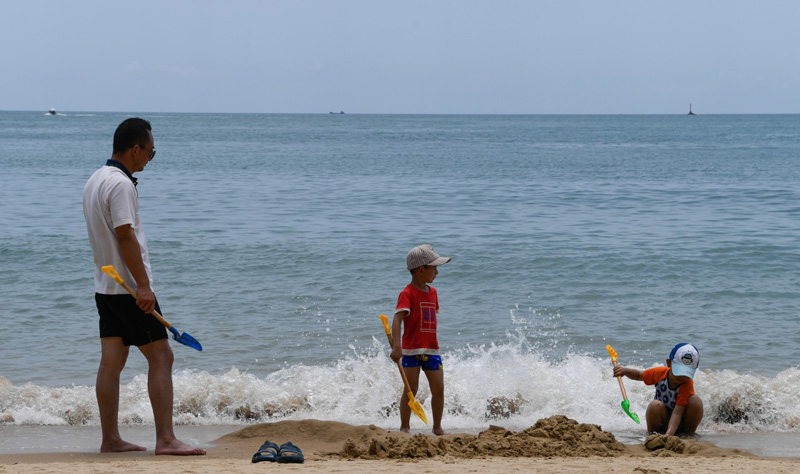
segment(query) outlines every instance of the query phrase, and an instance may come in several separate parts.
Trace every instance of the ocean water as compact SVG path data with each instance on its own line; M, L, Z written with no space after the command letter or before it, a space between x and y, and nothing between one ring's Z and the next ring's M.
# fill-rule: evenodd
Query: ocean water
M392 314L398 293L409 281L404 255L413 245L428 242L453 261L442 267L435 283L441 304L439 338L445 356L446 429L478 432L490 423L518 430L556 413L604 427L625 439L641 439L646 429L625 417L605 346L610 343L620 355L620 363L640 368L662 365L674 343L691 342L700 349L702 365L694 383L707 411L699 433L709 436L748 433L800 434L800 250L800 115L549 116L139 114L152 122L157 156L138 177L141 211L153 265L156 290L165 318L203 343L203 353L175 344L175 419L177 424L226 426L285 419L313 418L397 428L400 383L378 316ZM0 430L43 425L99 426L93 385L100 353L92 285L93 264L81 208L81 191L90 174L110 157L113 130L129 114L87 113L0 112L0 308L5 330L0 333ZM120 418L126 426L152 425L143 357L133 350L123 377ZM626 378L631 407L642 417L653 390ZM418 397L430 413L429 391L423 380Z

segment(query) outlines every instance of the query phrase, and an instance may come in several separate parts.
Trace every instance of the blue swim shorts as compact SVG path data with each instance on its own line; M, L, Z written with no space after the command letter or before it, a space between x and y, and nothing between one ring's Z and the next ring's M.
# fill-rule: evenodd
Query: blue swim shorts
M434 371L443 369L442 360L441 356L437 355L426 355L422 354L420 355L404 355L402 359L402 366L411 368L414 367L420 367L424 370L430 370Z

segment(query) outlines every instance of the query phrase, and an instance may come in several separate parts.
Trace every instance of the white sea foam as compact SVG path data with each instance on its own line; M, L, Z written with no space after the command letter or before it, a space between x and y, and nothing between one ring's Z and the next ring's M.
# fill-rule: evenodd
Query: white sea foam
M310 418L395 428L399 423L397 405L402 386L397 368L386 355L386 344L376 339L368 350L360 352L351 346L351 353L331 365L312 366L297 364L261 377L233 368L218 374L195 370L176 372L175 377L175 422L184 425L221 425ZM444 424L449 430L478 431L490 424L500 424L511 429L524 429L547 415L562 414L582 422L598 424L613 432L644 434L644 425L636 425L620 409L621 396L618 385L611 375L611 365L607 357L570 355L559 361L548 361L540 353L524 349L518 342L484 347L467 347L445 357L446 403ZM705 401L705 416L701 429L702 433L800 432L800 370L791 367L771 378L741 375L729 370L698 372L695 383L697 392ZM98 425L98 414L93 386L45 387L29 383L16 387L0 376L0 423L20 425ZM121 387L120 420L123 424L153 424L146 387L146 376L142 374ZM641 383L624 379L632 410L642 418L654 390ZM427 383L422 380L418 397L430 419L430 394ZM411 425L416 429L425 428L416 418Z

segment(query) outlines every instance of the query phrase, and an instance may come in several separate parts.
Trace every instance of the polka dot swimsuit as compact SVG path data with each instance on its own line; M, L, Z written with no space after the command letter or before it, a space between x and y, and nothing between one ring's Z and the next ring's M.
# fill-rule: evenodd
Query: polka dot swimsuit
M678 388L674 389L669 389L669 377L667 377L655 384L656 391L654 400L659 400L663 403L667 410L671 412L675 407L677 399Z

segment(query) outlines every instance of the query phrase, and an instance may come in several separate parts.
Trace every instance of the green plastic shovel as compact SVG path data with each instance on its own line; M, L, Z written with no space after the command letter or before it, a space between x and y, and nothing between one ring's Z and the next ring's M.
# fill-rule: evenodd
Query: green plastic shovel
M178 342L199 351L202 351L202 345L193 337L185 332L180 332L169 323L155 310L151 314L173 334L173 339ZM136 294L133 290L118 274L112 265L110 265L101 267L101 271L107 274L126 289L134 298L136 298Z
M408 404L414 414L416 414L427 426L427 417L420 403L415 398L411 389L400 360L398 360L397 364L407 391L407 395L409 400ZM390 328L388 322L388 317L382 314L381 313L380 317L389 341L390 348L393 348L393 341Z
M640 420L638 416L635 412L630 412L630 404L623 383L621 375L620 377L617 377L622 394L623 400L621 404L622 408L626 414L630 417L638 424L640 424ZM607 345L606 348L608 352L611 357L614 367L618 366L617 361L617 354L615 350L609 345Z

